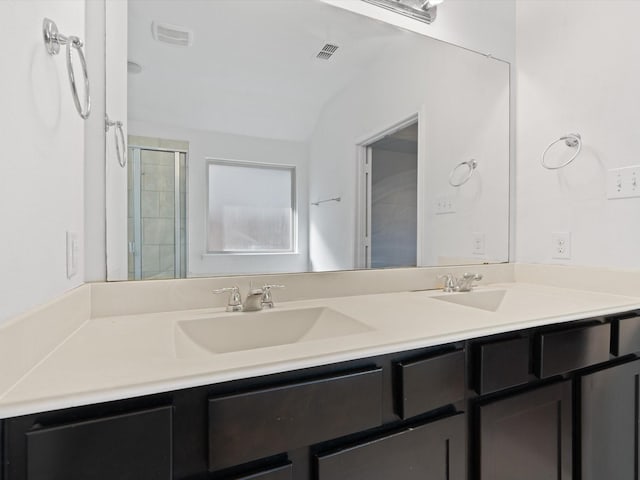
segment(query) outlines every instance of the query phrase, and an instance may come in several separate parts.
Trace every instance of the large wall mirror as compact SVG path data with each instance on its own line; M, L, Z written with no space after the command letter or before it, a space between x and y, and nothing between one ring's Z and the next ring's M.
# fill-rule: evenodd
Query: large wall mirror
M108 216L109 236L117 236L122 247L108 252L110 265L121 265L119 279L150 279L243 274L493 263L509 261L509 64L318 0L128 0L127 148L126 187L118 190L127 197L125 213Z

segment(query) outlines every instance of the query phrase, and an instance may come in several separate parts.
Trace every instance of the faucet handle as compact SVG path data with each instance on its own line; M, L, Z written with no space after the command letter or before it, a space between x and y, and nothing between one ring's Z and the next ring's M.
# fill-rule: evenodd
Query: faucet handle
M474 273L464 273L463 276L464 279L471 280L478 280L476 281L482 280L483 276L482 274Z
M436 278L445 280L444 281L444 286L443 291L446 292L453 292L455 291L457 286L455 278L453 274L449 273L442 275L440 275Z
M262 288L262 296L261 303L263 307L270 308L274 307L272 296L271 289L278 288L286 288L285 285L271 284L265 284Z
M463 292L467 292L471 291L474 286L473 282L481 280L484 276L482 274L474 273L464 273L462 277L458 280L458 290Z
M231 312L235 312L242 311L242 304L240 292L238 285L237 286L229 287L217 289L212 292L215 294L220 294L229 292L230 294L227 306L226 307L226 311Z

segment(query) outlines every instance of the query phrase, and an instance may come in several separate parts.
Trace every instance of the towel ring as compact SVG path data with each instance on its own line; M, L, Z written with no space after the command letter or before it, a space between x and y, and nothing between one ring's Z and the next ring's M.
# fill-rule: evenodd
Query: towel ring
M127 164L127 159L126 144L123 127L123 121L113 121L109 119L108 115L105 114L105 131L107 134L111 126L115 127L115 131L114 136L116 152L119 165L123 168L125 168Z
M66 45L66 62L69 80L75 106L80 116L84 119L88 119L91 109L91 103L88 72L86 60L82 49L83 43L77 36L65 36L59 33L57 26L52 20L45 18L43 21L43 33L45 45L47 52L51 55L57 55L60 51L60 45ZM76 83L76 77L73 66L72 59L72 48L76 49L81 64L84 83L85 94L84 105L81 104Z
M542 155L541 162L542 166L547 169L552 170L560 169L565 167L572 163L577 157L580 153L582 148L582 142L581 135L577 133L571 133L561 137L557 140L551 143L545 150ZM563 141L564 141L567 146L571 148L577 148L577 149L573 156L563 163L557 166L552 166L548 165L545 161L546 156L549 150L556 144Z
M449 176L449 184L454 187L459 187L465 184L473 175L478 165L478 160L472 159L470 160L461 162L452 169ZM454 177L459 168L465 166L469 169L467 173L459 182L454 182Z

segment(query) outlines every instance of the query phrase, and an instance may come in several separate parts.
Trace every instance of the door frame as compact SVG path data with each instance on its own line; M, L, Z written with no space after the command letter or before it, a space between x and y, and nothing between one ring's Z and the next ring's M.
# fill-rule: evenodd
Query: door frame
M416 246L416 266L422 266L425 257L424 230L427 211L424 201L425 197L426 177L426 148L425 144L427 136L426 115L426 106L422 105L418 110L402 117L396 122L382 126L359 138L355 141L356 153L356 225L354 255L354 264L357 269L370 268L371 260L371 247L370 243L371 233L371 145L385 137L418 122L417 184L417 223Z

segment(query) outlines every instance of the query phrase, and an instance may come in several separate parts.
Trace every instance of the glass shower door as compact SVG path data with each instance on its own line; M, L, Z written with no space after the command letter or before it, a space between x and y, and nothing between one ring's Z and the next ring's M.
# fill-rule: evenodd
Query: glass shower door
M186 278L186 152L182 151L140 147L130 147L129 152L129 217L129 279L153 279Z

